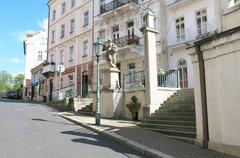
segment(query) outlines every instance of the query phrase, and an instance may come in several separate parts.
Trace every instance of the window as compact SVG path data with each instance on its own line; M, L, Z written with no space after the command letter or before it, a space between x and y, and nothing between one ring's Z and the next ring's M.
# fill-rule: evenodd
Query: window
M63 88L63 78L61 77L60 81L60 85L59 89Z
M85 12L84 13L84 20L83 27L87 26L89 23L89 12L87 11Z
M72 46L70 47L69 48L69 66L72 66L73 65L73 61L74 47Z
M70 34L74 32L75 26L75 19L72 19L70 22Z
M87 55L88 47L88 40L87 40L83 42L83 50L82 57L86 57L88 54Z
M64 62L64 50L61 50L60 52L60 56L59 65L63 64L62 65L65 63Z
M71 7L72 9L75 5L75 0L71 0Z
M66 9L66 3L64 3L66 2L62 3L61 7L61 11L62 15L65 13Z
M74 76L73 75L69 75L69 86L74 85Z
M181 18L177 18L176 21L176 34L177 40L178 42L185 39L185 30L184 17L179 17Z
M54 54L51 54L50 58L50 62L54 62Z
M129 74L128 79L129 83L135 82L135 73L136 69L135 68L135 63L131 63L129 64L128 65L128 76Z
M65 35L65 26L64 23L61 27L61 34L60 38L63 38Z
M53 30L51 34L51 43L54 43L55 41L55 30Z
M52 21L55 21L56 17L56 10L53 10L52 15Z
M38 54L38 59L39 61L43 60L42 55L43 55L42 51L39 51Z
M196 12L197 31L198 36L202 35L207 33L207 13L206 9L202 9Z
M128 40L133 39L134 39L134 21L129 21L131 22L127 22L127 26L128 36Z

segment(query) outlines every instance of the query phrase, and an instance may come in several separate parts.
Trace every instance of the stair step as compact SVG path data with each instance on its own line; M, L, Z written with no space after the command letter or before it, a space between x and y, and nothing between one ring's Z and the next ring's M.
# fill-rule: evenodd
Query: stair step
M159 124L155 124L143 123L139 125L142 127L151 128L159 129L172 130L182 131L189 132L196 132L196 128L192 126L183 126L173 125Z
M196 136L196 132L188 132L184 131L170 130L161 129L151 128L141 127L145 129L151 130L162 133L165 135L176 136L191 138L195 138Z
M177 108L165 107L161 107L157 110L155 111L158 112L162 112L169 111L173 112L177 111L182 112L191 112L195 113L195 107L189 107L185 108L187 107L183 108Z
M89 112L79 111L76 113L83 115L88 115L92 116L93 114L93 112Z
M143 120L143 123L157 124L161 124L176 125L180 125L178 126L184 125L195 126L196 124L196 122L194 121L186 121L172 120L154 120L146 119L148 120Z
M183 120L191 121L195 121L195 116L161 116L157 115L159 116L154 116L150 117L150 119L157 120L178 120L185 121Z
M185 111L172 111L168 110L170 111L157 111L153 114L150 116L167 116L165 115L170 116L193 116L194 117L195 116L195 112L189 111L191 112L187 111L189 112Z

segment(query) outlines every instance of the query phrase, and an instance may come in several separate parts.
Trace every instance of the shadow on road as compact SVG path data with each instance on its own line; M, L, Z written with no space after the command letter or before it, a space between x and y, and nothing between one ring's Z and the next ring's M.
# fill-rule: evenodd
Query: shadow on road
M123 147L119 144L117 144L117 143L105 138L106 137L100 136L100 135L86 129L82 128L80 128L80 129L68 131L64 131L60 133L65 134L77 136L79 136L79 138L73 139L71 140L76 143L80 143L89 144L95 146L99 146L112 149L113 150L126 156L126 157L137 158L147 158L144 156L142 156L138 154L136 154L136 152L124 146Z
M77 126L76 124L71 123L67 123L55 121L47 120L39 118L32 118L31 120L35 121L46 122L54 123L66 125L70 125Z
M29 103L28 107L29 106L36 106L42 104L42 102L32 101L27 101L14 99L0 98L0 102L13 103Z

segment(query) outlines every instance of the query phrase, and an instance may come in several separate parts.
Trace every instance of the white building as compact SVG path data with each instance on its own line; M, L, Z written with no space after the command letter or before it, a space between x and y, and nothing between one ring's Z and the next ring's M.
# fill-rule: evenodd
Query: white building
M28 33L26 38L23 43L25 59L25 77L24 82L23 99L26 99L30 97L31 93L31 83L32 85L31 76L31 69L35 67L45 61L47 57L47 28L43 29L39 32Z

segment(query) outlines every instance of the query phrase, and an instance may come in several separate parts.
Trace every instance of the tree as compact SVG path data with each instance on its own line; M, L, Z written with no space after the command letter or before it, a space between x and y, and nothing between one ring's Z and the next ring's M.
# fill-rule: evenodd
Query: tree
M1 92L5 92L11 89L13 78L11 74L7 73L7 71L0 71L0 90Z
M19 74L14 78L12 90L19 91L23 90L22 89L22 87L24 79L24 75L23 74Z

